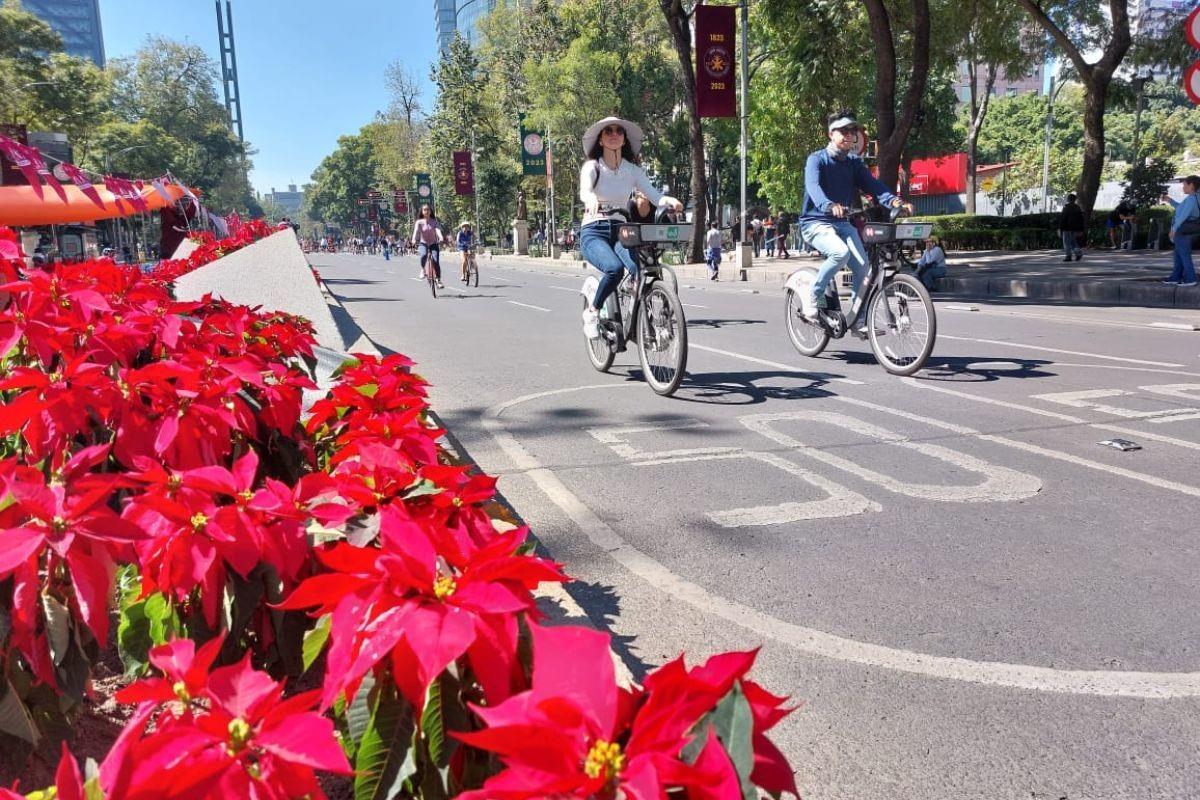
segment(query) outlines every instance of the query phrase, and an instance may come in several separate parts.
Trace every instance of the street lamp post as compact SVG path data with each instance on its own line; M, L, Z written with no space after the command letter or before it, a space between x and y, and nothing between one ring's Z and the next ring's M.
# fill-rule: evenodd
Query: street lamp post
M1049 210L1049 201L1048 194L1051 138L1053 122L1053 107L1056 96L1065 84L1065 81L1055 86L1055 78L1052 74L1049 79L1051 90L1048 94L1044 142L1043 170L1042 179L1042 208L1043 214Z
M751 243L747 241L747 167L748 145L748 84L749 80L748 35L748 0L740 0L741 41L740 46L741 77L740 82L741 107L740 120L740 246L739 268L744 269L751 265Z

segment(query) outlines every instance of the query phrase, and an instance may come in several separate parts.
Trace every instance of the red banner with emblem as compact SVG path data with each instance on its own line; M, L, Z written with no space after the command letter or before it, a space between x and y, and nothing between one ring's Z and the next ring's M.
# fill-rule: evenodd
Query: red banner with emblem
M460 195L474 195L474 183L473 166L470 151L453 151L454 179L455 194Z
M700 5L695 9L696 93L698 116L703 117L735 117L737 113L736 78L735 72L736 10L733 6Z

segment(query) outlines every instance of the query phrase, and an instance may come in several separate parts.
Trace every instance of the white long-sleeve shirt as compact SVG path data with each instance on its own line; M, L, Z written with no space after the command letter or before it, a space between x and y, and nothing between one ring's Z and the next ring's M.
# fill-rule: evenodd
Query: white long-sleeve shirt
M706 248L711 249L719 249L722 245L722 237L719 230L710 228L706 235L705 244Z
M675 198L662 194L651 182L644 169L623 159L616 170L610 169L603 159L586 161L581 168L579 184L580 188L579 195L585 209L582 226L611 217L609 211L613 208L624 209L632 191L637 187L656 207L663 208L679 202ZM597 168L600 172L593 188L593 181L597 176Z

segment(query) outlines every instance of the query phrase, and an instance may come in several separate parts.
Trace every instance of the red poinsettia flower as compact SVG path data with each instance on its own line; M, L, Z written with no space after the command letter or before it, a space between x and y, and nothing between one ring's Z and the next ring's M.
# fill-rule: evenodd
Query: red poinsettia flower
M546 797L645 800L662 800L670 789L683 789L688 800L732 800L742 796L737 773L716 737L707 731L698 732L704 743L694 764L684 763L681 753L693 738L688 732L721 698L709 698L708 704L675 703L645 719L636 707L639 697L617 686L608 635L579 627L543 628L532 624L534 661L533 688L492 708L472 708L488 727L480 732L454 734L464 743L498 754L506 768L488 780L480 790L462 793L459 800L539 800Z
M556 564L540 558L513 555L527 534L522 528L496 537L492 545L478 551L456 568L440 556L426 530L391 506L381 512L380 533L381 549L339 543L316 554L319 561L330 571L305 580L280 608L316 608L316 614L332 614L323 707L330 705L343 690L351 696L362 676L390 654L398 686L417 708L422 707L429 683L457 658L466 654L490 701L495 702L509 695L516 673L516 615L537 615L531 591L544 581L562 581L566 579Z
M270 800L300 797L325 798L314 775L317 770L339 774L352 773L334 733L332 722L312 709L320 691L306 692L282 700L283 685L251 667L248 656L237 664L213 670L201 684L201 653L189 665L187 647L176 647L166 654L159 649L159 661L171 660L169 678L139 689L137 683L126 692L146 694L154 699L145 702L101 767L101 784L107 796L133 800L198 800L215 797L242 797ZM176 677L167 706L151 720L152 701L163 697L164 681Z

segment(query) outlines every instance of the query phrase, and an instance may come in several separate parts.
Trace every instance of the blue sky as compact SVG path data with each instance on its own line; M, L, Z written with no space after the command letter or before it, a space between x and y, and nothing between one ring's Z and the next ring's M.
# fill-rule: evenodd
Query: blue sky
M323 157L333 151L338 136L355 132L388 104L382 73L389 62L400 58L423 80L428 81L429 66L437 54L432 0L233 0L234 28L245 137L257 150L251 179L257 191L285 190L288 183L305 184ZM152 34L199 44L220 64L214 0L99 0L107 59L130 55ZM426 85L424 103L432 102L433 85Z

